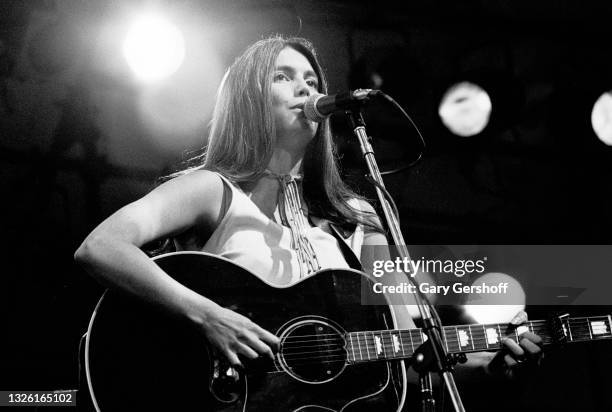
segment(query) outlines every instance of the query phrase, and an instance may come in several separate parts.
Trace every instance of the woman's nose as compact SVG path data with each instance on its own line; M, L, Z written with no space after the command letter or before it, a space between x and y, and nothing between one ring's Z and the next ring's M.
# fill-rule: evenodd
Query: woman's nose
M306 81L302 80L298 80L297 82L296 89L296 95L301 97L304 96L308 97L311 93L311 91Z

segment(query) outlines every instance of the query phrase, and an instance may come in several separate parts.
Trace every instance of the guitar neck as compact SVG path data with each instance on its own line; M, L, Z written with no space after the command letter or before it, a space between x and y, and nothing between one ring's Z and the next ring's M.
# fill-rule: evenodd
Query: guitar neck
M461 325L443 327L441 333L443 344L448 353L463 353L496 350L500 348L504 339L510 339L518 341L521 334L528 331L539 335L543 340L544 344L579 342L607 339L612 339L612 317L609 315L571 318L567 317L559 317L552 325L550 321L539 320L529 321L519 326L506 323ZM356 363L380 360L393 360L410 358L421 344L426 341L427 337L421 329L407 329L403 330L385 330L352 332L346 333L346 338L349 363Z

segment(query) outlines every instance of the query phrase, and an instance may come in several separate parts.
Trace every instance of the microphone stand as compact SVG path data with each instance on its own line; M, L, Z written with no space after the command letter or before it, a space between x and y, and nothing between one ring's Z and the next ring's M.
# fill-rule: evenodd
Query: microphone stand
M412 363L413 369L419 373L420 379L423 411L427 412L435 410L430 372L437 372L445 384L456 412L464 412L465 410L452 373L452 364L444 349L439 328L432 314L436 311L420 294L417 280L407 275L408 280L416 287L415 299L424 325L423 329L428 339L414 354ZM375 189L379 200L390 232L401 259L410 259L406 244L400 229L398 219L383 192L384 184L366 131L361 109L361 103L345 111L350 120L354 133L360 142L361 150L368 167L371 178L376 182Z

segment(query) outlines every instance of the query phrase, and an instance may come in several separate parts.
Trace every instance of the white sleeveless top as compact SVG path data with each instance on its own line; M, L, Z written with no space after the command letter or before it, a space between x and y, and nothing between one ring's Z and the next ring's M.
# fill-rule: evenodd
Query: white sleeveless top
M248 269L265 281L276 286L289 286L300 280L300 269L296 251L291 248L291 236L290 229L268 218L250 198L240 189L236 187L224 177L219 175L232 192L231 202L219 225L204 245L199 250L227 258ZM348 269L349 267L342 253L337 239L325 230L329 230L327 221L313 218L314 223L319 226L311 226L306 229L306 236L312 245L322 269ZM345 240L359 260L364 236L363 225L358 225L354 233ZM177 242L177 249L182 250L194 248ZM359 202L355 199L348 203L359 211Z

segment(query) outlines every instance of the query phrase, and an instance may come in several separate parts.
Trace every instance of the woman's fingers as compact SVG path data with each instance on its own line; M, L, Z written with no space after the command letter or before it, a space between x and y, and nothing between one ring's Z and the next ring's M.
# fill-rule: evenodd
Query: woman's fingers
M504 340L503 344L508 353L504 357L504 361L509 368L513 367L524 362L526 360L536 360L540 358L542 354L542 349L536 342L541 343L541 339L536 335L530 336L524 336L526 333L522 336L519 344L510 339Z
M516 376L516 373L531 369L529 368L525 369L526 366L538 365L543 355L541 347L542 341L541 337L531 332L524 332L519 337L519 343L509 338L502 340L502 348L494 357L488 365L487 370L494 373L502 373L511 378ZM527 321L527 312L521 311L512 319L511 323L516 326L523 324Z
M522 338L520 342L521 347L522 347L530 358L536 358L541 354L542 350L538 345L531 340L526 338Z
M510 355L515 358L519 359L525 356L525 352L521 346L517 343L511 339L504 339L503 343L504 347L508 350Z
M508 368L512 369L512 368L516 366L519 362L509 354L506 354L504 357L504 362Z
M256 331L258 334L260 339L267 344L271 348L273 352L277 352L280 343L280 339L275 335L265 329L264 329L259 326L258 325Z
M510 323L514 325L519 325L528 321L528 316L526 312L524 311L519 311L513 318Z
M259 356L257 352L249 346L243 343L239 342L237 342L235 346L236 346L236 352L239 354L244 356L249 359L253 360L258 358Z
M258 337L254 334L251 339L249 341L249 346L254 349L261 355L267 356L271 359L275 358L274 357L274 354L272 348Z
M235 368L243 368L243 366L239 359L237 355L234 351L228 349L223 352L226 358L231 365Z
M535 334L531 332L524 332L524 333L520 335L521 342L524 338L529 340L537 345L541 345L542 343L542 338L538 335Z

